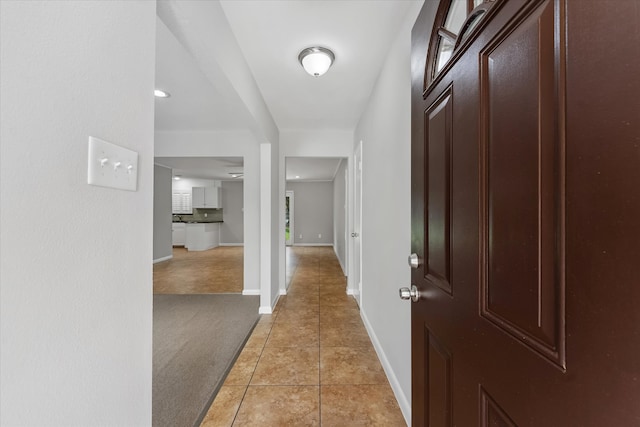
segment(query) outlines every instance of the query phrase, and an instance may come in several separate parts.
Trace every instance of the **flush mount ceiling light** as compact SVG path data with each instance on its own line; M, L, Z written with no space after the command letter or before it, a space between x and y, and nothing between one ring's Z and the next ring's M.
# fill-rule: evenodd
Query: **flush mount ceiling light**
M300 63L307 73L316 77L320 76L326 73L331 66L335 59L334 53L329 49L322 47L310 47L301 51L298 57Z
M170 93L159 89L155 89L154 92L155 97L162 98L167 98L171 96Z

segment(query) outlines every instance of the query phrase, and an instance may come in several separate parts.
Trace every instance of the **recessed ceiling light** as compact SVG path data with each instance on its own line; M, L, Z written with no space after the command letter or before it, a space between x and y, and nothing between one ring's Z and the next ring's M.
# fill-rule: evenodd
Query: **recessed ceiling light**
M295 178L298 179L301 177L298 175L297 174Z
M171 96L170 93L159 89L155 89L154 91L154 95L159 98L167 98Z
M310 47L301 51L298 57L299 61L307 73L315 77L325 74L335 60L335 54L330 50L323 47Z
M181 176L177 175L175 177L174 175L174 180L180 180L181 178Z

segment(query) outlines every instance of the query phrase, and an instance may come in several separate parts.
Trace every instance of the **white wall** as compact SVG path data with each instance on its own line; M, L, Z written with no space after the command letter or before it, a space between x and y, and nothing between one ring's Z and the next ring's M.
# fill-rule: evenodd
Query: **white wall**
M91 426L96 425L151 426L152 336L153 141L155 42L155 2L134 0L125 2L0 1L0 141L0 235L0 425L7 426ZM90 135L139 151L138 191L130 192L87 185L87 142ZM29 220L26 214L46 211L47 221Z
M256 260L260 260L260 177L259 172L260 168L259 145L250 131L200 132L155 132L155 157L244 157L244 234L245 238L244 251L244 294L258 295L260 290L260 271L259 264Z
M181 180L173 180L172 185L172 191L180 190L187 191L192 191L193 187L221 187L221 182L217 180L196 178L189 178L181 177ZM159 162L162 162L162 159L158 159Z
M243 180L238 180L234 181L221 181L221 202L223 210L223 222L220 226L220 237L221 245L242 245L244 241L244 233L243 228L244 221Z
M333 245L334 239L333 182L329 181L303 182L296 182L290 181L286 183L286 191L294 191L294 235L292 240L294 245Z
M238 100L246 109L252 119L248 126L257 140L264 140L277 144L279 131L264 100L251 71L232 31L220 2L216 0L204 1L166 0L158 2L158 15L185 48L193 57L206 77L226 99Z
M153 216L153 257L154 261L169 259L172 255L172 173L171 169L158 165L154 165L154 193Z
M279 205L280 197L278 192L279 168L279 145L275 143L260 143L260 215L261 233L260 237L261 253L269 255L261 257L260 262L261 290L260 313L271 314L279 297L280 268L279 270L280 255L278 249L280 234L284 235L284 230L280 233L278 216L281 209Z
M410 32L421 5L417 1L409 11L395 41L392 45L367 107L355 131L354 142L363 141L362 177L363 189L363 215L361 236L363 273L362 278L361 313L406 419L410 422L411 378L411 341L410 304L398 298L398 287L410 285L410 271L406 261L411 249L410 176L411 142L410 137L410 92L411 88L410 49L411 45Z
M346 217L348 212L347 207L347 189L346 185L348 181L347 176L347 159L343 159L340 163L333 182L333 208L334 230L334 238L333 242L336 255L346 276L347 273L347 260L346 256L347 252L346 244L347 222Z
M293 130L289 129L280 131L280 158L283 159L287 157L347 157L351 156L353 149L353 130Z

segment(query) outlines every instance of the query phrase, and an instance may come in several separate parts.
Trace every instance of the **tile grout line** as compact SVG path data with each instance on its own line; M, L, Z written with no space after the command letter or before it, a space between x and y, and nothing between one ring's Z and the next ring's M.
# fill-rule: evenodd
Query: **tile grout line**
M275 322L279 313L279 309L270 325L269 332L262 347L259 355L250 377L246 386L243 394L237 409L234 415L233 419L231 423L231 427L235 424L236 420L241 408L245 398L254 375L265 348ZM246 347L243 347L242 351L244 351Z

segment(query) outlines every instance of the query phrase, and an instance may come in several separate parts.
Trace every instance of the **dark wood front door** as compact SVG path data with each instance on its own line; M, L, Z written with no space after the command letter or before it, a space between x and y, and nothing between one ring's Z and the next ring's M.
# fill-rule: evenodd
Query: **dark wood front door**
M447 8L427 0L412 33L412 250L419 255L420 265L411 275L421 299L412 304L413 426L640 426L640 2L636 0L549 0L545 1L497 0L483 9L481 22L464 35L464 24L456 41L440 39L448 34L432 23L446 21ZM440 51L442 59L427 60L430 44ZM481 2L468 2L469 10Z

